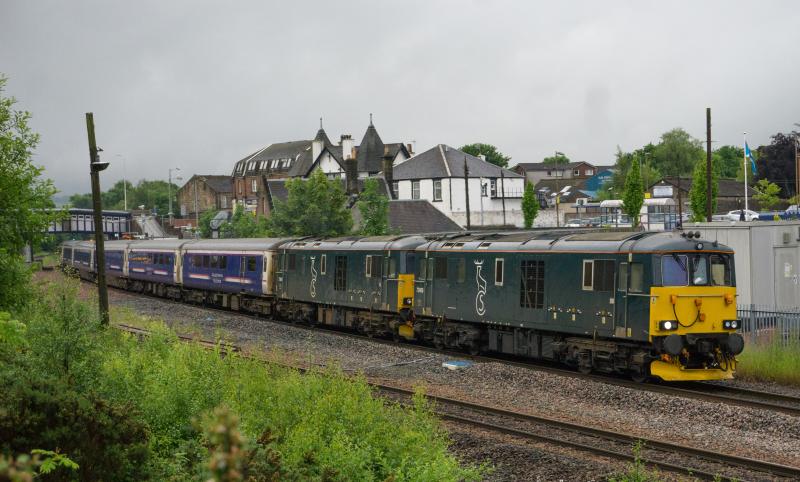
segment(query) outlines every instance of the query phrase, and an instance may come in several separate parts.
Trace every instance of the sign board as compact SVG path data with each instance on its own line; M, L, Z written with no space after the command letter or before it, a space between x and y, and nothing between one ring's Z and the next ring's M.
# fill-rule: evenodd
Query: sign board
M673 197L673 187L670 185L656 185L658 186L653 186L652 190L653 194L653 197L657 198L666 197Z

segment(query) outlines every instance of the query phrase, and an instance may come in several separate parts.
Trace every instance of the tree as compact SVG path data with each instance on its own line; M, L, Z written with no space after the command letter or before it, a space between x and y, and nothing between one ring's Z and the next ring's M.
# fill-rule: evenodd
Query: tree
M770 182L766 179L760 179L754 187L755 194L753 194L753 198L758 202L761 209L770 210L774 208L780 201L778 195L781 189L778 185Z
M543 164L552 165L565 165L570 163L570 159L562 152L556 151L554 156L545 157L542 161Z
M364 181L364 188L361 194L357 205L362 217L361 230L361 234L368 236L377 236L387 234L389 229L388 218L388 205L389 201L387 197L379 192L379 185L377 179L370 178Z
M481 155L485 156L487 162L494 164L500 167L507 167L511 157L503 154L494 145L482 143L473 143L461 147L460 150L466 153L477 157Z
M127 183L127 205L129 209L143 205L148 210L155 209L157 213L167 214L169 210L169 197L172 196L172 205L177 206L177 194L178 186L174 184L170 186L168 182L160 180L148 180L142 179L135 186L129 181L117 181L111 188L101 194L103 209L113 209L122 210L125 206L125 182ZM92 208L92 200L91 193L84 194L73 194L69 199L70 204L77 208Z
M729 179L735 179L742 166L744 153L742 148L737 146L727 145L717 149L712 153L713 163L717 165L720 178Z
M212 234L211 222L219 211L210 210L205 212L200 215L198 223L198 228L201 238L210 238ZM238 204L235 209L239 209Z
M784 197L791 197L796 195L795 143L793 136L798 133L785 134L778 133L771 137L772 141L769 145L759 147L756 163L757 169L757 179L767 179L778 185L781 189Z
M533 225L534 220L538 214L539 204L534 191L534 187L532 183L526 181L522 201L522 208L524 219L524 225L526 229L530 229Z
M262 218L257 218L254 213L247 213L242 206L237 204L234 208L231 220L225 223L220 226L220 237L229 238L249 238L264 237L268 236L267 222ZM208 231L210 237L210 224Z
M14 109L15 99L3 95L7 79L0 74L0 309L19 306L25 298L22 292L29 279L29 272L23 263L20 253L27 244L35 247L45 239L47 226L64 215L63 211L55 211L52 196L57 192L51 180L42 178L43 168L34 165L32 160L33 152L39 140L39 136L31 130L28 124L30 113Z
M704 153L701 142L694 138L681 128L675 128L661 135L661 141L655 148L653 153L656 166L664 175L678 177L687 175L691 173L697 161L704 158Z
M644 192L641 175L639 162L638 161L631 164L626 180L623 197L623 209L631 221L632 226L635 227L638 225L640 211L644 201Z
M92 201L92 197L91 193L85 193L81 194L77 193L69 196L69 203L72 207L77 208L88 209L92 209L93 206Z
M307 180L297 178L288 180L286 186L288 193L286 201L275 200L275 207L267 223L269 233L273 236L312 236L329 237L347 234L352 230L353 222L351 214L346 205L347 198L341 182L337 180L329 180L321 170L316 169Z
M611 182L604 185L599 196L601 198L614 199L615 194L618 198L625 190L625 184L629 169L635 161L639 163L640 170L643 186L646 188L657 181L661 178L661 173L653 165L654 153L656 146L649 142L648 144L631 152L623 152L618 145L617 149L614 172Z
M706 178L707 170L706 168L707 160L698 160L694 169L692 186L689 195L692 214L692 221L701 222L706 220L706 201L707 187ZM716 211L717 205L719 170L716 160L712 155L712 214Z

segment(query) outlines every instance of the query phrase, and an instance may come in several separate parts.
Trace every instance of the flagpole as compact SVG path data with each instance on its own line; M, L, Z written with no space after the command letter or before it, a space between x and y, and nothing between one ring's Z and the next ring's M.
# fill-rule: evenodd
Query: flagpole
M749 210L748 202L747 175L748 166L747 165L747 154L746 131L743 134L744 143L743 150L743 162L744 184L744 193L745 207L745 211Z

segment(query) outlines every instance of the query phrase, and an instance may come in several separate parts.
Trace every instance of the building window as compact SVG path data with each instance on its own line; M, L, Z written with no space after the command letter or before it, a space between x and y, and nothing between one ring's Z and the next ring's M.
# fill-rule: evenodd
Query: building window
M397 181L393 181L392 184L392 189L393 195L395 199L399 199L399 182Z
M335 256L335 272L334 289L337 291L342 291L346 290L347 278L347 256Z
M441 201L442 199L442 183L441 179L437 179L433 180L433 200L436 201Z
M500 258L495 259L495 286L502 286L504 282L504 259Z
M483 197L487 197L487 186L481 179L480 183L481 187L481 196Z
M587 176L591 176L594 175L594 169L586 169L585 173Z
M521 263L520 307L527 308L542 309L544 306L544 261L524 260Z
M580 176L580 171L579 169L575 169L573 172L573 175L577 177L578 176Z
M223 195L220 198L220 205L222 209L227 208L227 196Z
M490 194L492 198L493 198L497 197L497 179L490 179Z
M258 192L257 191L257 180L253 179L252 181L251 179L251 191L254 193Z
M412 199L420 199L420 182L421 181L416 180L412 181Z

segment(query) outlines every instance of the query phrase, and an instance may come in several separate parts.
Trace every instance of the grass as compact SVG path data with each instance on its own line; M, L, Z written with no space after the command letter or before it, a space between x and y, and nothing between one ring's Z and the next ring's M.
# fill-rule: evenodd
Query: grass
M747 344L742 354L738 356L738 360L736 376L742 379L756 381L767 381L796 386L800 386L800 337L795 333L787 344L782 344L779 339L760 340Z
M486 471L484 467L464 466L448 451L449 439L423 397L418 395L410 408L376 397L364 378L352 378L334 367L302 374L291 369L205 349L195 344L181 342L163 322L138 316L129 310L113 310L113 320L153 329L154 335L140 341L133 335L97 327L93 300L78 300L76 282L70 281L50 286L32 315L19 318L26 326L20 330L6 320L11 336L0 331L0 348L16 339L5 355L24 359L27 368L67 379L73 389L91 393L116 406L130 407L129 413L147 428L148 477L154 480L208 480L214 465L209 460L230 458L257 480L382 480L403 481L426 480L479 480ZM235 439L236 450L230 451L230 438Z

